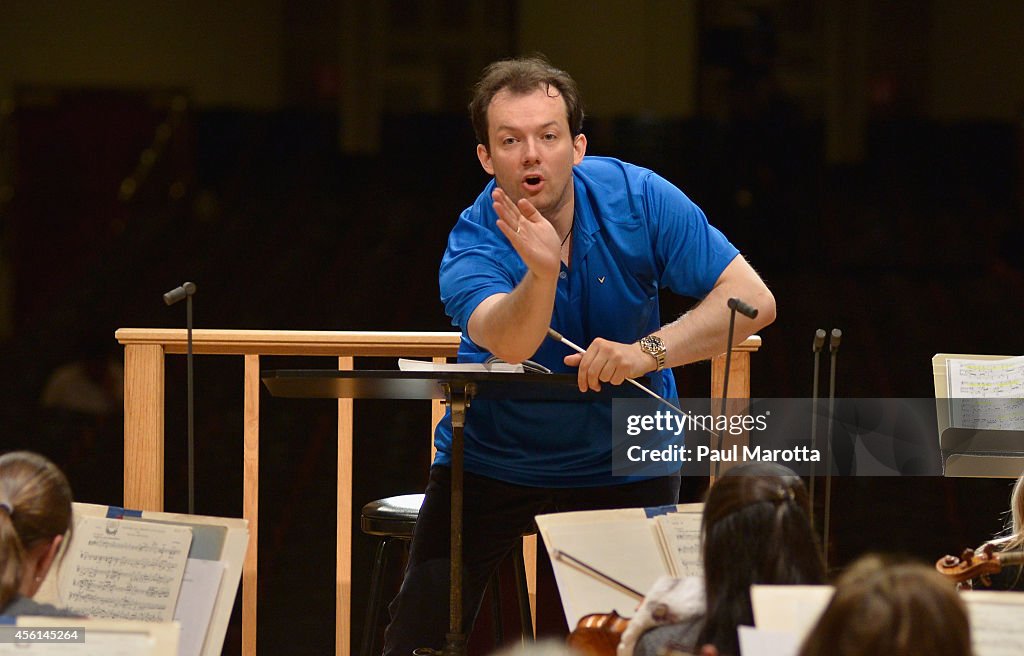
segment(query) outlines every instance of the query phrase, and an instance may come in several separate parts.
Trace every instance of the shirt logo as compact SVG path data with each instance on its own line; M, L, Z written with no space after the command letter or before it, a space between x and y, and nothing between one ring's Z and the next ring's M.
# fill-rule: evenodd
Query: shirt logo
M606 277L604 276L602 276L598 278L598 282L602 284L604 283Z

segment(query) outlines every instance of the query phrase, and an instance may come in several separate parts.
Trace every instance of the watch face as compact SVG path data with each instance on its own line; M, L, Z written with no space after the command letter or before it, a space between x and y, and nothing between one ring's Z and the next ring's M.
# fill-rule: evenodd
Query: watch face
M656 336L650 335L641 339L640 342L643 349L648 352L654 354L660 351L663 351L665 347L662 340Z
M649 335L640 339L639 342L642 350L656 359L657 363L657 369L660 370L665 366L666 350L663 340L659 337L653 335Z

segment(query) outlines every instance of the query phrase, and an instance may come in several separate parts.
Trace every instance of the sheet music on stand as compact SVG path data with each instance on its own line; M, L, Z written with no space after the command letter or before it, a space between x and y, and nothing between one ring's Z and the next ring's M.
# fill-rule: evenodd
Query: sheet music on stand
M241 578L242 565L249 538L248 522L244 519L145 511L132 511L117 507L75 502L73 506L74 533L55 567L43 582L36 599L96 618L158 622L174 620L180 625L180 645L177 656L216 656L221 652Z
M554 556L556 549L580 560L644 594L660 576L703 576L699 546L702 503L650 508L633 508L570 512L539 515L535 519L550 557L568 625L574 627L585 614L615 610L625 617L631 617L639 600Z
M944 475L993 478L1016 478L1024 469L1024 357L938 354L932 359L938 430L943 459Z

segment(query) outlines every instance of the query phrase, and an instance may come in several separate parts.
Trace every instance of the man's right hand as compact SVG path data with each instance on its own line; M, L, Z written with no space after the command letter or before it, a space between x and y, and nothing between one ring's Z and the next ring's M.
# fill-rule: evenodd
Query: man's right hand
M497 225L519 255L531 273L543 279L556 279L559 272L561 260L561 246L555 227L526 199L520 199L517 204L500 187L492 191L493 207L498 215Z

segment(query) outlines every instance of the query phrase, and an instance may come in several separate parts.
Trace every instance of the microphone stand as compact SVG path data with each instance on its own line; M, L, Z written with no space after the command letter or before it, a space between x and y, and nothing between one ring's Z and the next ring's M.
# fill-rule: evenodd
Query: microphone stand
M820 354L825 342L826 332L822 329L816 329L812 347L814 364L813 369L812 396L810 447L813 453L816 449L817 408L818 402L819 376L820 364ZM811 527L815 527L814 515L815 501L815 468L813 458L810 463L809 476L810 521Z
M194 409L193 370L193 308L192 297L196 291L196 284L187 281L183 285L164 294L163 298L166 305L170 306L184 298L186 302L187 354L187 453L188 485L188 514L195 514L194 455Z
M725 366L723 381L721 409L720 413L722 417L726 417L727 403L727 395L731 365L732 348L736 313L739 312L752 319L756 318L758 310L737 298L730 298L727 302L730 312L730 318L727 336L727 342ZM716 451L721 453L723 437L720 430L717 436L716 445ZM721 461L719 457L715 462L714 477L716 481L719 476Z
M831 501L831 474L832 468L831 455L834 421L835 381L837 357L837 353L842 335L842 331L834 328L831 332L830 345L830 363L829 374L830 378L828 410L829 420L827 436L825 465L826 469L823 539L824 562L826 570L828 570L830 505Z

